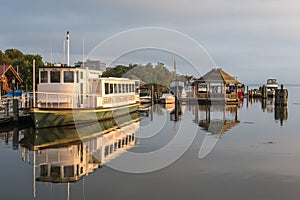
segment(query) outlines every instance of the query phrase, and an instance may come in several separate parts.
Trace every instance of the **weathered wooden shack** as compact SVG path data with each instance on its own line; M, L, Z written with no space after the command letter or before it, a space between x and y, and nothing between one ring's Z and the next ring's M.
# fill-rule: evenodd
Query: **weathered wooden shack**
M238 93L238 87L241 83L235 78L231 76L220 68L214 68L203 76L198 79L194 81L193 86L194 84L194 97L199 101L197 102L212 103L217 103L236 104L239 102Z

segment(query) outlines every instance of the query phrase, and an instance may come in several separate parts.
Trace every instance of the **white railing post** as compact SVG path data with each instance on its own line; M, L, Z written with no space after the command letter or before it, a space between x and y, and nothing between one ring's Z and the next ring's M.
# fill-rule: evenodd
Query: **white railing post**
M33 59L33 107L36 107L36 100L35 89L36 91L35 84L36 84L35 81L35 59Z

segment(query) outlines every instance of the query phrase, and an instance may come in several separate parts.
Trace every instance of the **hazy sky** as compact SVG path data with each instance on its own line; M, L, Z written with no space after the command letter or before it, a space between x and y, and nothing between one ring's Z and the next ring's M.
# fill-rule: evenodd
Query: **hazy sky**
M97 45L113 35L133 28L152 27L159 27L172 29L183 33L192 38L204 47L216 64L245 83L264 83L268 77L277 77L280 83L300 83L298 79L300 72L300 0L253 0L249 1L239 0L184 0L180 1L168 0L153 0L149 1L135 0L88 0L84 1L74 0L29 0L23 1L5 0L1 2L0 13L2 20L0 31L0 49L3 51L9 48L15 48L29 54L41 54L45 61L62 62L62 42L68 29L71 34L71 64L82 59L83 39L85 56ZM147 56L143 57L141 53L131 54L118 62L131 63L163 62L172 66L172 56ZM98 60L103 60L100 56Z

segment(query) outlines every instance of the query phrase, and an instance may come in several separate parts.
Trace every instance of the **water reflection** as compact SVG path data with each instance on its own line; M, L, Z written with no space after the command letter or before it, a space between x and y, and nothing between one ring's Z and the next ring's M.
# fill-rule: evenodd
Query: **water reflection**
M193 113L194 113L194 122L200 127L207 133L202 144L198 155L200 159L205 158L213 149L223 134L228 131L233 127L240 123L238 119L238 105L195 105Z
M136 143L136 134L140 125L140 119L138 113L133 113L133 114L123 117L78 127L71 127L44 129L35 130L33 129L28 129L24 134L24 138L20 141L22 148L22 160L33 165L35 169L36 181L50 182L57 183L74 182L79 180L83 177L97 169L110 160L121 154L125 151L133 147Z
M238 119L238 106L236 105L200 105L194 107L194 117L195 115L194 122L197 124L204 130L208 133L211 134L223 134L231 128L235 126L240 122Z
M286 122L288 119L288 107L286 106L275 105L275 98L272 98L268 97L268 98L261 99L263 98L248 98L247 101L247 106L249 102L250 103L252 104L255 103L261 103L261 108L263 112L267 111L269 113L274 113L274 117L275 121L279 121L281 126L283 126L284 122Z

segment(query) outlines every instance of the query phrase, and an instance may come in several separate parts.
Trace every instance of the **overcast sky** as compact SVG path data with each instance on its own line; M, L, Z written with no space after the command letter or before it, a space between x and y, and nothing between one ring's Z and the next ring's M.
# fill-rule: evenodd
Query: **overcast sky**
M246 84L251 83L264 83L268 77L277 77L280 83L299 83L300 67L300 0L253 0L249 1L237 0L184 0L180 1L168 0L153 0L149 1L135 0L80 0L29 0L23 1L5 0L1 2L0 13L1 17L0 40L0 49L4 51L9 48L16 48L26 53L42 55L45 62L62 62L62 45L67 29L71 34L71 63L82 60L84 40L84 55L86 55L100 43L112 36L126 30L145 27L158 27L170 29L180 32L191 38L204 47L216 65L220 67ZM172 56L163 54L144 51L146 56L139 52L127 54L114 63L126 64L133 63L162 62L169 66L173 65ZM185 62L178 61L178 65L184 65ZM99 60L106 60L99 55ZM183 45L179 43L177 48Z

